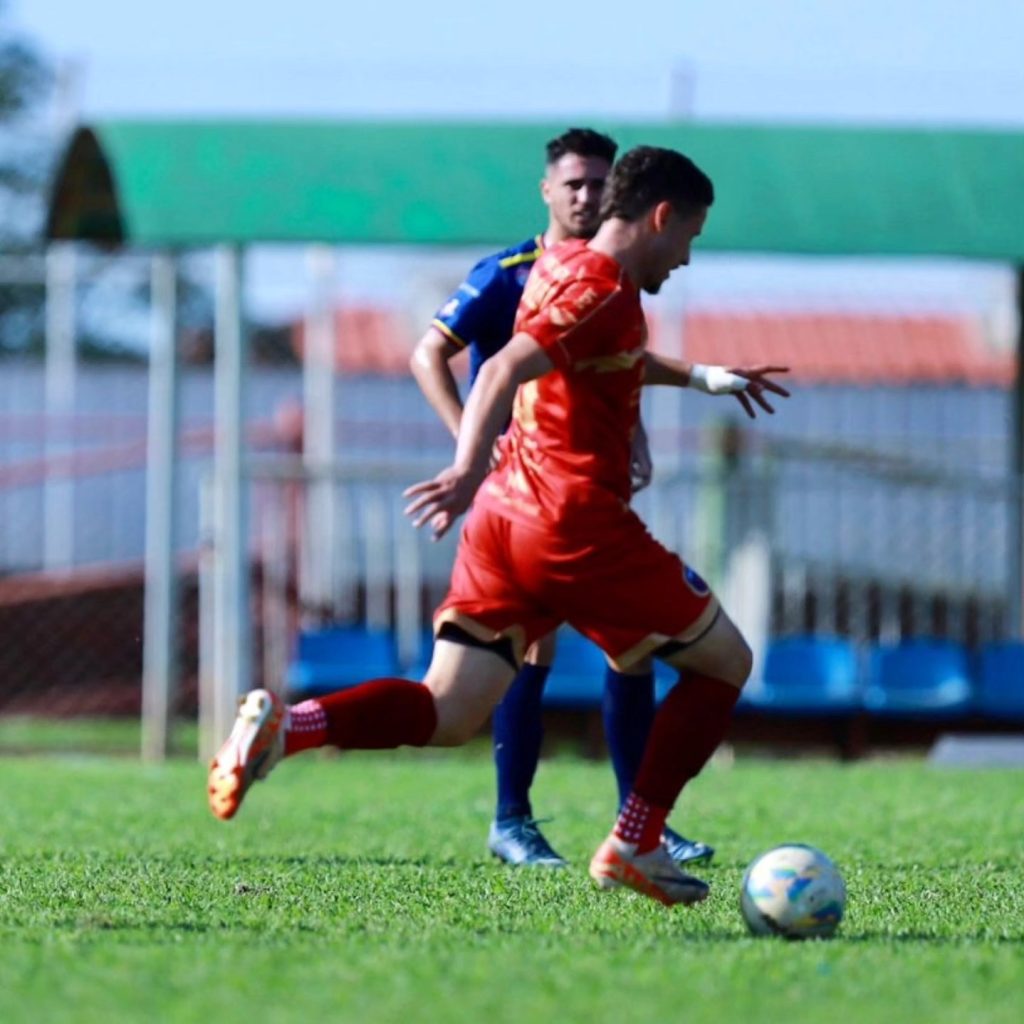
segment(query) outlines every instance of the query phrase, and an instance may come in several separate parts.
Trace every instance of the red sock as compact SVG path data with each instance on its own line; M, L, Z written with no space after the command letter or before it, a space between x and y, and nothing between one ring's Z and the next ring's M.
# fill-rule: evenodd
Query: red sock
M740 689L721 680L686 672L664 700L655 717L634 786L634 792L654 807L671 809L685 784L699 773L725 736Z
M660 843L669 808L656 807L632 791L621 810L614 828L614 834L624 841L637 844L637 851L643 853L653 849Z
M322 706L315 698L290 707L285 728L285 757L305 750L323 746L327 740L327 716Z
M323 745L330 744L345 749L389 749L404 745L426 746L438 725L433 694L422 684L405 679L381 678L316 699L326 718Z

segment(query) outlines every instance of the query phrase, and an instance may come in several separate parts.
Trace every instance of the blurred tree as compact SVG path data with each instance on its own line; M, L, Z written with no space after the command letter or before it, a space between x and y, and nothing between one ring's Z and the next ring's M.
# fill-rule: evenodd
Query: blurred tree
M32 349L41 343L43 314L41 286L32 281L31 265L26 258L40 251L38 239L44 213L45 184L52 157L52 143L37 126L32 130L31 118L38 114L50 90L52 75L42 57L14 32L10 24L6 0L0 0L0 260L0 351Z

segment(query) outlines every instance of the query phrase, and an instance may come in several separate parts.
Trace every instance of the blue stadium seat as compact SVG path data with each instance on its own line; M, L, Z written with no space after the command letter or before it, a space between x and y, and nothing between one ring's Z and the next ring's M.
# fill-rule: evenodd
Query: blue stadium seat
M601 707L607 662L601 649L572 628L564 627L558 631L557 648L552 669L544 689L544 705L548 707L585 709Z
M944 640L923 638L905 641L895 646L879 647L872 652L870 672L864 696L864 708L872 714L901 716L954 717L967 713L972 708L972 691L966 650L959 644Z
M978 708L983 714L996 718L1014 720L1024 720L1024 641L988 644L981 650L978 701Z
M357 626L338 626L300 632L295 657L289 667L288 680L290 695L299 699L313 697L355 685L369 678L398 675L399 669L393 636L390 631Z
M762 678L750 681L744 691L743 705L752 710L790 714L848 714L860 708L858 684L859 677L857 652L853 643L846 639L832 636L802 635L785 637L770 642L766 650Z

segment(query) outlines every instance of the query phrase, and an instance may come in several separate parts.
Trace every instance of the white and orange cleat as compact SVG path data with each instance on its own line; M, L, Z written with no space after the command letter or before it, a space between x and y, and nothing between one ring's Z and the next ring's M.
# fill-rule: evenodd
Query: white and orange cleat
M249 691L241 700L236 719L230 734L210 763L208 779L208 798L211 811L219 819L228 820L236 814L248 789L254 781L265 779L284 754L284 726L286 709L279 697L264 688Z
M636 844L627 842L612 833L597 850L590 863L589 874L601 889L627 887L669 906L677 904L691 905L703 901L709 895L709 886L703 881L680 870L663 843L643 854L638 854Z

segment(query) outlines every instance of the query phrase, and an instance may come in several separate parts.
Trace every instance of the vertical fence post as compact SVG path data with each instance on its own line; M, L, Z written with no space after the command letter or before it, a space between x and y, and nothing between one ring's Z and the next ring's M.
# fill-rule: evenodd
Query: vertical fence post
M263 686L282 695L286 688L289 646L288 588L290 576L289 571L293 534L288 524L289 513L288 504L295 486L289 476L280 479L272 479L254 482L254 493L264 497L257 507L261 508L261 519L259 531L260 557L262 568L259 606L262 620L263 650Z
M50 243L46 257L45 355L46 454L49 461L70 451L71 447L64 433L70 431L75 402L76 368L76 342L75 337L76 269L75 252L72 242ZM74 485L70 475L66 478L47 465L44 504L44 567L49 570L69 570L74 562Z
M215 661L215 587L216 567L214 495L214 482L211 476L203 474L198 485L199 525L198 548L198 727L199 737L198 750L200 761L205 762L211 757L223 737L219 735L216 709L218 692Z
M214 673L217 689L214 713L215 733L219 739L227 735L234 718L237 699L251 684L251 644L249 592L248 522L243 465L245 408L244 404L246 352L242 305L243 299L243 253L238 245L224 244L216 251L215 398L214 510Z
M335 400L336 346L334 296L335 258L331 248L321 245L309 247L307 260L311 281L311 299L305 326L303 360L303 393L304 415L303 453L307 468L313 471L308 478L304 539L305 551L301 579L301 607L315 609L315 619L338 617L335 602L337 512L336 485L329 470L335 459Z
M152 333L149 366L149 399L147 432L145 594L142 755L148 760L161 760L167 755L171 739L171 724L177 688L177 609L178 583L175 563L179 400L176 334L177 270L175 257L167 252L154 255L151 270L152 292Z

